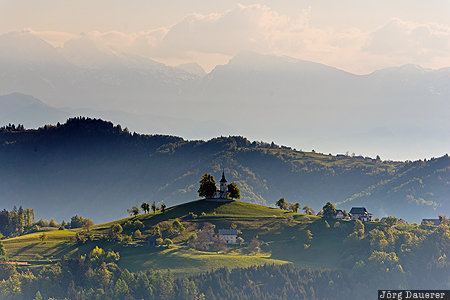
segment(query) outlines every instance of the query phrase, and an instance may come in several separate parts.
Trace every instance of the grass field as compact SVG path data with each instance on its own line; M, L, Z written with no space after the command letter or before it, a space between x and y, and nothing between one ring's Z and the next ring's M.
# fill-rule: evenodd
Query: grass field
M170 270L177 274L198 273L222 267L232 268L266 264L280 264L292 262L300 266L315 267L339 267L334 263L339 260L333 248L344 236L334 233L329 236L321 234L321 222L319 218L237 201L225 203L208 202L203 200L199 200L168 208L164 213L160 212L144 214L94 226L90 232L95 239L82 244L77 244L71 239L82 229L49 231L45 232L46 238L42 241L40 232L3 240L10 261L25 261L35 264L48 264L64 256L71 257L90 252L95 246L119 252L121 258L118 265L133 271L148 269ZM188 248L184 243L190 235L197 232L204 222L210 222L218 228L229 228L233 225L242 232L240 236L248 243L255 237L265 242L262 254L249 254L238 247L232 247L228 253L204 252ZM123 225L128 221L133 222L138 220L144 224L143 237L124 244L97 239L115 224ZM170 237L175 244L170 248L162 247L149 247L145 245L145 237L157 223L160 227L164 238ZM176 217L185 225L186 229L183 233L172 237L169 232L171 224ZM310 249L303 249L304 243L303 235L307 228L314 232L314 242ZM124 234L132 235L132 231L124 229Z
M158 251L152 251L147 248L140 251L130 251L130 254L126 249L123 253L123 257L120 261L119 265L133 271L149 269L162 270L170 269L175 274L187 274L203 272L223 267L231 268L244 267L248 267L253 265L274 264L281 264L288 263L287 261L272 259L267 254L249 255L228 254L209 252L204 252L191 249L186 249L175 247Z

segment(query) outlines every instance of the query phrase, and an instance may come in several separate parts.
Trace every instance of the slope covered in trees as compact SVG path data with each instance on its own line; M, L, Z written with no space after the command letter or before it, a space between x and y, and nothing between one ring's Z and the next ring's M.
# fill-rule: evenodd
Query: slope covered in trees
M221 137L205 141L190 141L174 136L133 134L109 122L83 118L73 118L62 125L46 126L37 130L26 130L21 127L4 127L0 132L0 187L3 192L0 198L5 207L20 206L34 208L38 216L46 218L54 217L67 219L76 214L91 218L97 223L123 216L132 203L153 202L173 205L197 198L198 180L205 173L210 173L218 177L224 168L228 180L238 183L243 201L272 205L283 196L289 202L307 205L317 210L327 201L337 203L339 208L350 210L350 206L365 206L377 216L394 215L412 221L421 221L417 218L435 217L439 214L447 214L450 209L450 160L447 155L426 161L406 162L383 161L378 159L340 155L336 156L312 152L299 151L270 143L251 141L243 137Z

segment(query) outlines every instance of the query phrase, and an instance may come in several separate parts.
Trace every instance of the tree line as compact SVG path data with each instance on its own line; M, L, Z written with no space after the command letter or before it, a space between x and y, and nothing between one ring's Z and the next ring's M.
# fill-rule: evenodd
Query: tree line
M35 217L34 209L30 208L23 209L21 205L18 209L15 205L11 211L4 209L0 212L0 239L4 237L11 237L49 229L51 228L55 228L60 230L72 228L80 228L84 226L93 226L93 220L76 215L72 217L69 223L63 220L61 223L57 223L54 219L46 220L40 219L36 222Z

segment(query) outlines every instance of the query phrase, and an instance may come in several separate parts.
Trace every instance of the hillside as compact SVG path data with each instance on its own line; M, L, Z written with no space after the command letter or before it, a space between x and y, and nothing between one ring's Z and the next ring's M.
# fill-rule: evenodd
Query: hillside
M170 208L163 212L144 214L94 226L90 233L90 237L83 243L72 240L84 230L78 229L47 231L45 242L40 239L42 232L38 232L4 240L9 259L13 261L25 261L33 265L40 265L55 262L63 256L75 258L79 254L89 253L96 246L117 251L121 256L120 265L132 271L150 269L159 269L164 270L169 268L176 274L195 273L225 266L232 267L244 267L263 264L280 264L288 262L281 258L270 258L270 253L263 253L259 255L250 255L233 249L228 253L205 252L196 250L186 246L186 241L189 236L197 232L205 222L211 222L218 228L229 228L233 224L243 231L242 235L248 242L257 235L272 236L274 232L285 226L291 226L305 222L290 218L293 214L281 210L237 201L228 203L214 203L201 200L178 205ZM141 221L143 225L142 231L143 237L124 242L113 240L107 240L103 237L113 225L120 224L124 229L123 234L132 236L134 231L134 225L136 221ZM160 226L163 238L171 238L175 244L172 248L146 246L145 238L152 233L153 229L156 225ZM170 233L170 224L178 217L187 229L181 234Z
M325 154L299 151L287 147L261 142L252 142L243 137L221 137L205 141L198 140L192 141L173 136L132 134L118 125L100 120L75 118L62 125L46 126L37 130L20 130L4 128L0 132L0 188L3 192L0 196L1 203L8 209L15 205L34 208L37 216L46 218L67 219L76 214L91 218L97 223L125 217L127 208L145 201L163 203L170 206L197 198L198 181L205 172L218 176L224 168L228 181L236 181L241 189L242 199L247 202L272 205L283 196L290 202L298 202L318 210L328 201L339 203L338 208L350 210L351 206L364 205L377 216L393 215L412 221L449 214L450 208L450 160L447 155L426 161L406 162L385 161L364 157Z
M39 289L47 295L73 295L75 288L82 294L115 295L128 292L152 299L179 299L164 283L184 292L188 283L193 294L220 295L219 299L238 299L244 288L246 295L255 295L255 289L267 297L275 289L284 294L303 295L309 299L347 299L356 290L367 299L371 299L378 289L386 286L392 289L409 288L448 289L449 267L444 261L450 248L449 221L444 219L439 226L426 224L398 225L376 222L344 221L300 214L237 201L225 203L216 203L199 200L161 210L87 228L38 232L2 241L11 264L0 264L3 271L0 275L0 295L35 295ZM216 236L220 229L236 228L238 235L237 244L230 245ZM149 245L146 239L160 237L156 245ZM52 288L38 283L52 281ZM92 289L100 282L105 289ZM11 284L22 288L10 289ZM119 286L126 284L125 292ZM142 286L152 286L143 291Z
M350 269L360 259L366 260L371 250L389 250L397 252L406 271L413 271L416 267L417 259L426 260L430 251L445 252L450 245L447 237L436 238L448 231L448 226L432 235L437 226L400 225L392 227L380 222L367 222L358 230L355 221L326 220L316 216L294 213L238 201L219 203L198 200L167 208L164 212L160 210L154 213L143 214L93 226L89 231L81 229L42 231L8 239L2 241L6 248L9 260L27 262L33 267L55 263L62 258L75 258L89 253L96 247L117 252L120 256L119 266L134 271L151 269L156 270L170 269L174 274L193 274L223 267L238 268L257 265L293 263L297 266L318 269L324 268L341 269ZM192 238L200 238L199 230L204 229L205 224L213 224L217 233L219 229L236 228L243 239L242 243L218 249L211 245L209 250L200 250ZM170 246L148 246L145 238L155 235L155 227L159 227L161 242L169 238L174 243ZM441 248L428 248L426 239L433 239L443 244ZM259 247L261 251L251 250L251 244L256 237L261 243ZM113 235L110 230L120 224L123 232ZM174 230L174 223L179 219L184 229ZM379 231L386 232L390 246L383 245L384 234ZM411 256L411 250L419 251L419 257ZM141 233L140 237L135 234L137 228ZM374 235L381 235L374 241ZM405 246L412 249L405 252ZM405 240L405 234L410 237ZM45 238L41 239L44 231Z

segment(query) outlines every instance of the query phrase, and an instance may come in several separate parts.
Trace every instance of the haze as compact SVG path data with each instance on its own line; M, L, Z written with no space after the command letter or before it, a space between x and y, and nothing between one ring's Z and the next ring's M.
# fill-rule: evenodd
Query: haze
M139 132L177 134L189 138L208 138L220 135L237 134L308 150L337 153L354 152L358 154L405 160L444 155L450 148L449 100L450 32L450 2L443 0L421 1L415 0L363 2L359 1L178 1L84 1L44 1L2 0L0 4L0 40L3 77L0 94L16 92L28 94L69 115L82 112L92 116L105 117ZM65 82L77 82L76 74L100 72L85 85L77 84L68 88L55 81L63 61ZM300 73L317 72L315 79L301 90L299 84ZM350 73L339 73L318 66L305 68L301 61L312 61ZM24 120L10 115L1 117L1 123ZM151 89L156 78L167 86ZM132 79L144 71L146 80ZM36 61L44 65L42 71L36 72ZM19 75L12 79L8 68ZM248 74L235 82L237 74ZM99 78L109 86L97 85ZM323 81L329 92L321 91ZM292 68L296 70L286 75L285 70ZM370 83L359 85L366 77ZM68 65L77 67L68 72ZM394 68L373 73L384 68ZM20 82L16 78L28 78ZM266 88L274 83L274 89Z

